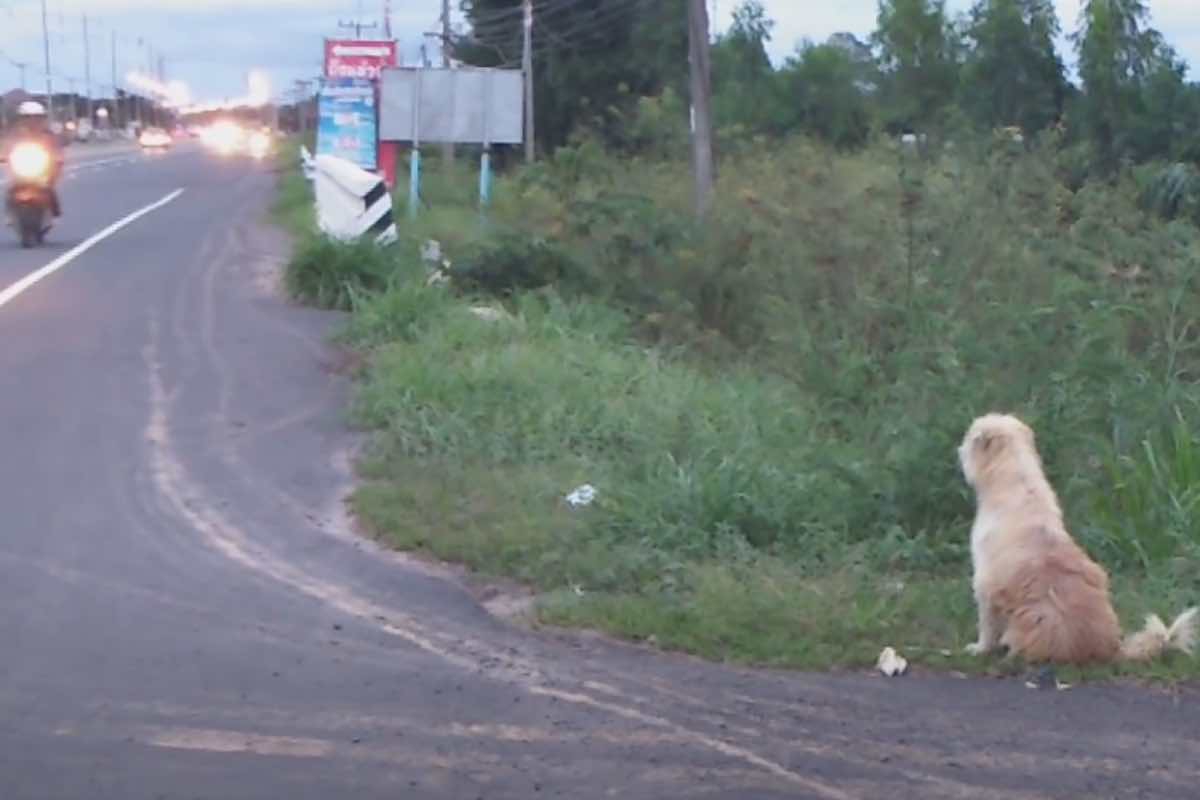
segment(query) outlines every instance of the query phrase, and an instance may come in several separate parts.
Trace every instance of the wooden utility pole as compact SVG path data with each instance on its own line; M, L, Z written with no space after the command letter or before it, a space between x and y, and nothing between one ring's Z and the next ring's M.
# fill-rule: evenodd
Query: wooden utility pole
M527 162L533 162L535 155L535 133L533 63L532 45L533 11L532 0L524 0L524 28L523 67L525 98L525 133L526 139L525 146Z
M711 111L711 80L709 24L706 0L689 0L689 52L690 74L692 155L695 185L695 204L697 216L704 217L711 207L715 181L715 168L713 154L713 129Z

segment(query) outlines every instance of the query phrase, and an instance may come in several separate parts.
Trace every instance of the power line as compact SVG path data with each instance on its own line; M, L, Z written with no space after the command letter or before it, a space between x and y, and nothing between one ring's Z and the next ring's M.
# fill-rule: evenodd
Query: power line
M485 33L490 32L515 33L519 31L519 27L522 11L521 7L516 7L501 12L496 12L493 16L480 18L474 17L468 17L472 31ZM533 8L536 19L544 21L551 19L590 0L545 0L541 3L534 2ZM614 6L610 3L609 8Z
M593 39L595 34L609 32L617 22L630 18L630 14L651 4L655 0L621 0L621 2L611 4L602 10L595 10L589 15L573 20L575 24L564 30L557 30L548 26L540 16L535 16L539 29L551 33L562 45L571 46L576 43ZM490 44L498 43L489 40L490 36L488 31L479 32L473 31L473 39ZM511 36L515 31L509 29L503 32L508 34L503 44L513 44ZM590 35L574 37L581 33Z

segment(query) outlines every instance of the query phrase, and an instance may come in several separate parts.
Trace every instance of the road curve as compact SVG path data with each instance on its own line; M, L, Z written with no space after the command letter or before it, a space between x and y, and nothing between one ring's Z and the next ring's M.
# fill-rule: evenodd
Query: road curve
M335 317L286 304L273 286L287 242L263 221L274 187L266 168L219 162L186 145L174 154L80 172L63 185L65 216L45 250L19 251L7 229L0 243L0 291L115 222L182 189L176 198L111 235L0 307L0 411L6 443L0 465L0 798L11 800L362 798L888 798L1195 798L1200 777L1200 713L1195 692L1160 693L1098 686L1042 694L1013 681L803 675L735 669L609 643L598 637L526 633L489 616L449 574L379 550L352 533L342 510L352 446L342 415L348 387L337 357L324 343Z

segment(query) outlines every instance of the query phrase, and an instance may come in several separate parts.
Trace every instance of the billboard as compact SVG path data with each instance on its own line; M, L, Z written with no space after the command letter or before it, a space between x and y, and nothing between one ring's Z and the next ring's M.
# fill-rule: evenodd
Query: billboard
M520 70L475 68L439 69L403 67L383 69L380 84L380 139L384 141L452 142L466 144L521 144L524 132L524 113L523 74Z
M335 40L325 39L324 76L331 79L356 78L378 80L382 69L397 64L397 47L395 41L383 40Z
M368 79L342 78L327 80L320 91L318 107L317 154L333 155L348 160L366 170L373 171L378 168L377 135L377 123L378 119L374 83Z

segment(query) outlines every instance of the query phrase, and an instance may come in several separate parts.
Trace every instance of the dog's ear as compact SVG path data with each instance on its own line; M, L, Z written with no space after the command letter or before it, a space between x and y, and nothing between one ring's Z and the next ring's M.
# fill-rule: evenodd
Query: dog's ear
M976 450L981 454L989 455L1000 449L1004 439L1003 435L994 431L989 431L985 430L977 434L973 443Z

